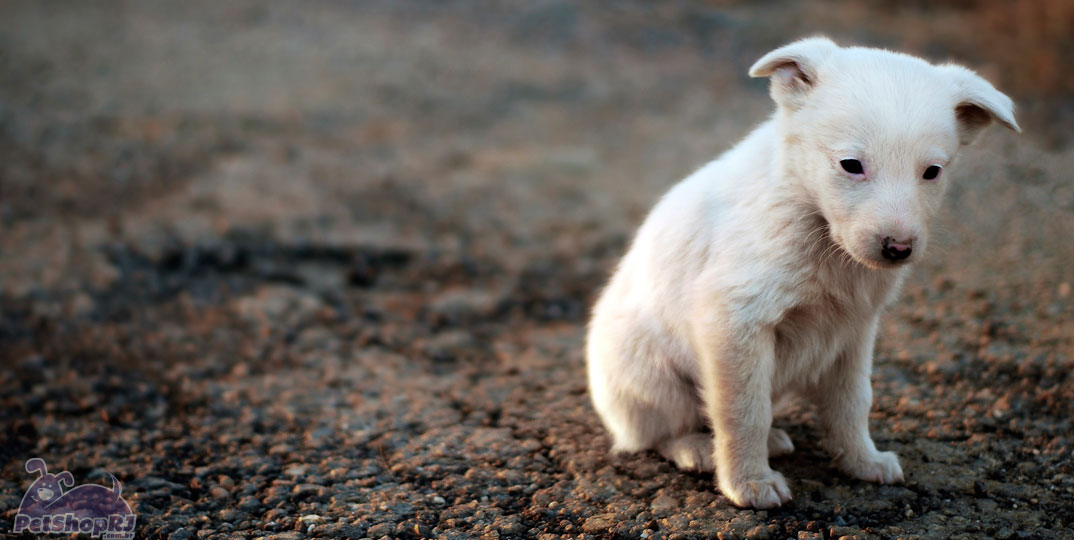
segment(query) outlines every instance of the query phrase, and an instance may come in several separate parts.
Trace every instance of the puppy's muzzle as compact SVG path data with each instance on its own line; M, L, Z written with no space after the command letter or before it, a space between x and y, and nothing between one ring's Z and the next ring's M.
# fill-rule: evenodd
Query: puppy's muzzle
M912 252L912 240L908 239L904 241L897 241L891 237L883 237L882 244L881 254L884 259L894 262L903 260L909 257Z

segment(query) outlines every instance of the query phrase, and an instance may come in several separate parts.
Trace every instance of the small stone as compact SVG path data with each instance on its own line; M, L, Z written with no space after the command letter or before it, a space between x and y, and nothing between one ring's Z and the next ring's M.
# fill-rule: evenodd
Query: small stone
M310 514L300 517L299 520L300 522L314 524L320 523L324 520L320 515L314 514Z
M394 530L394 536L398 538L418 537L419 538L430 538L430 529L426 526L421 524L416 521L411 519L398 523Z
M593 533L605 532L612 528L618 521L615 514L601 514L590 517L583 523L582 530L586 533L594 534Z
M366 534L367 537L374 538L379 538L383 536L393 535L395 527L392 523L384 522L375 525L369 528Z
M230 492L222 487L216 486L211 489L210 493L214 498L221 499L226 498L230 496Z
M189 540L194 537L194 533L184 527L180 527L180 528L170 534L168 537L169 540Z
M660 512L670 510L676 508L679 504L678 500L665 493L660 495L651 502L651 509L655 512Z
M250 512L260 509L262 506L261 502L256 498L252 496L244 496L237 506L241 509Z
M70 310L72 315L77 316L85 316L90 314L95 307L95 304L92 298L87 294L83 292L78 292L70 301Z
M491 315L502 300L501 295L493 292L479 289L451 289L441 294L430 302L428 308L431 314L441 320L456 323Z
M282 443L271 446L269 449L269 455L279 455L288 454L292 452L293 448L289 445L285 443Z
M770 538L770 532L766 526L762 525L758 525L746 531L746 538L752 540L764 540Z
M267 540L299 540L304 537L300 533L296 532L284 532L270 535L264 538Z
M437 361L448 361L456 359L464 355L477 344L473 337L469 332L462 330L451 330L436 335L427 341L423 348L425 353Z
M853 537L858 531L851 527L841 526L834 526L829 529L829 538Z
M414 505L409 503L401 502L393 504L388 507L390 511L398 515L404 516L412 514L414 511Z
M293 486L292 493L296 495L319 494L323 492L324 488L323 486L315 484L304 483Z

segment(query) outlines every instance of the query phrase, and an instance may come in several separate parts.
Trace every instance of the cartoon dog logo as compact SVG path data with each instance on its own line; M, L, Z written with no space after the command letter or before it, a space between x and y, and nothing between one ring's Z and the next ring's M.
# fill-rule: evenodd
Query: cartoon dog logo
M48 473L44 459L32 458L25 463L26 472L40 474L25 494L15 520L14 533L24 532L54 534L88 533L94 538L125 539L133 538L136 516L128 504L121 496L122 485L111 473L112 489L96 484L86 484L64 491L65 487L69 488L75 484L72 473L65 471L55 475Z

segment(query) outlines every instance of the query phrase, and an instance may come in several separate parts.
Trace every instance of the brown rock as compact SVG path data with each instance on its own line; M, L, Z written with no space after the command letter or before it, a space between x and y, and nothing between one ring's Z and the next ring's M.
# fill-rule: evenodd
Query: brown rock
M602 532L606 532L619 522L615 514L607 513L609 514L600 514L592 516L585 521L582 527L583 532L592 534Z
M671 510L679 506L679 501L673 497L665 493L663 493L651 502L651 509L655 512L662 512Z

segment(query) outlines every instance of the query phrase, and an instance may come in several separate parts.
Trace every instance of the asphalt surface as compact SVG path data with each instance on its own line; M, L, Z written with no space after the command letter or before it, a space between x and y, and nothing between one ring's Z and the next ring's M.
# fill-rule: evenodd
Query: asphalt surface
M1074 193L1067 86L1026 86L1025 65L1066 68L1067 57L1019 63L1008 54L1036 43L998 32L985 50L975 38L1017 19L919 5L894 14L870 3L795 8L783 2L638 4L357 2L6 3L0 4L0 459L0 536L11 532L23 494L36 477L23 469L28 458L42 457L51 472L70 471L77 484L122 482L123 496L138 515L137 538L980 538L1074 538L1074 272ZM795 500L777 511L735 509L706 475L685 474L651 453L615 458L586 394L582 349L586 312L648 208L668 186L742 137L772 110L765 84L744 75L753 60L779 44L819 30L848 42L894 47L937 59L958 58L1011 90L1027 133L1019 137L995 128L957 164L939 239L884 320L877 346L871 428L879 446L899 452L907 482L879 487L840 475L819 445L814 413L805 407L777 419L798 450L772 462L789 480Z

